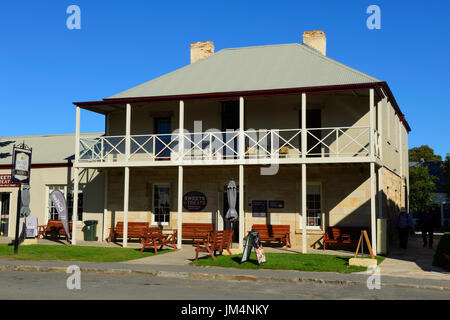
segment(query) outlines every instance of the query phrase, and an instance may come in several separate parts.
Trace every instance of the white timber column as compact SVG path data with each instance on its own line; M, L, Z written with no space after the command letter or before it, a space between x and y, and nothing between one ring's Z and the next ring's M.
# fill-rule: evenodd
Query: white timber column
M245 222L244 201L244 167L243 165L239 165L239 249L243 249L243 240L245 229Z
M386 96L378 103L377 112L377 125L378 137L379 159L383 162L383 143L384 139L383 124L383 113L385 110L385 106ZM378 167L378 180L377 178L378 186L378 217L383 219L383 203L384 199L383 188L383 166Z
M124 218L123 223L124 227L123 232L123 247L127 247L127 243L128 237L127 238L128 232L128 219L129 199L129 181L130 169L127 165L124 169Z
M302 197L302 253L307 253L307 218L306 220L307 214L307 207L306 202L307 194L306 189L307 191L306 174L306 165L304 162L302 165L302 186L301 190L302 194L301 199Z
M307 142L306 119L306 93L302 93L301 114L301 138L302 144L301 142L302 164L302 178L301 197L302 201L301 205L302 217L302 252L307 254L307 209L306 202L307 194L306 190L307 186L306 179L306 162L305 164L307 149Z
M104 201L103 220L103 230L102 241L105 241L107 237L107 225L108 201L108 170L104 170Z
M79 179L79 167L78 169L80 150L80 108L78 105L76 108L76 122L75 145L75 153L74 176L74 193L73 198L72 221L72 245L76 245L77 241L76 239L77 235L78 209L78 201Z
M377 253L377 243L376 238L377 240L376 230L377 232L376 225L376 210L375 191L376 187L375 186L376 182L375 169L375 163L371 161L370 166L370 193L371 197L370 197L371 219L371 243L374 255L378 254Z
M183 175L183 168L180 164L178 167L178 183L177 206L178 210L177 215L177 249L182 249L182 227L183 213L183 209L182 205L184 176ZM184 146L184 101L180 99L179 106L179 153L178 151L179 157L179 163L181 164L183 160Z
M125 157L126 165L125 163L124 182L124 219L123 223L124 227L123 234L123 247L127 247L128 233L128 221L129 199L129 189L130 169L128 163L130 158L131 140L130 136L131 132L131 105L127 103L126 108L126 121L125 144Z
M179 165L181 166L178 166L178 192L177 211L178 209L177 216L177 249L181 250L182 246L182 221L183 209L182 205L183 193L183 166Z
M369 123L369 130L370 150L370 156L372 159L373 162L373 158L375 154L374 151L374 135L375 123L374 102L374 89L372 88L369 93Z
M179 162L182 163L184 156L183 158L184 148L184 101L182 100L180 100L179 105L179 153L178 151L179 157Z
M245 151L245 142L244 131L245 127L244 116L245 115L244 108L244 98L240 96L239 101L239 159L243 160L244 159Z

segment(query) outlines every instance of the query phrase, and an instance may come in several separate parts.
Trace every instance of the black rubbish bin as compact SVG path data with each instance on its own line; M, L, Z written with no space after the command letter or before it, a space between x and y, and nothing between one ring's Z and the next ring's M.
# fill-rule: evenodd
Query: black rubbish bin
M94 220L86 220L88 221L84 221L85 226L84 229L84 241L97 241L96 232L98 221Z

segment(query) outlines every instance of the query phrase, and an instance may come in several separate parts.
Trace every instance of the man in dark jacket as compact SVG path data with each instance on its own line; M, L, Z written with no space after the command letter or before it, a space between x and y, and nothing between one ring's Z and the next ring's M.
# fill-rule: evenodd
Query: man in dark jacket
M426 247L428 243L429 248L432 248L433 242L433 233L435 221L435 215L432 211L430 206L426 206L425 208L425 212L422 212L420 219L422 235L423 243L423 247ZM428 242L427 239L427 234L428 236Z
M405 208L402 208L397 214L395 218L395 227L397 228L399 237L400 244L400 248L405 249L407 249L408 239L408 235L410 231L413 227L413 222L412 217L408 212L407 213Z

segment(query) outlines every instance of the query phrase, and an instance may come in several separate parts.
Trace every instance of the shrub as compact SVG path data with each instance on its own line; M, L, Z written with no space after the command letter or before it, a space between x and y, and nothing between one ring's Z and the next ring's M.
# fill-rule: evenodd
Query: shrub
M443 257L443 253L450 254L450 232L446 232L441 238L436 250L433 260L433 261L432 265L438 267L444 267L447 262L448 264L448 261Z

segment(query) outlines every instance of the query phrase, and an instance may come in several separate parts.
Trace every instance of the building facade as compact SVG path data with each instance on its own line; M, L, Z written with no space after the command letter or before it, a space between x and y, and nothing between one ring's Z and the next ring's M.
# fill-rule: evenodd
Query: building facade
M11 183L11 170L13 146L24 143L32 149L32 160L30 180L30 202L31 216L37 217L39 225L45 225L49 219L59 219L58 213L49 199L49 194L54 190L60 190L66 197L70 219L73 214L73 177L74 173L73 166L74 155L73 148L75 141L75 134L64 134L60 135L46 135L11 137L0 137L0 206L1 212L0 237L15 238L19 186ZM80 186L78 192L77 221L77 234L82 237L83 220L95 220L99 221L98 239L102 238L104 195L104 174L97 170L87 169L80 174ZM103 133L83 134L82 137L100 137ZM22 222L19 226L19 232L22 232Z
M402 207L407 205L408 175L408 134L410 128L387 83L348 67L326 57L326 39L323 31L304 32L303 43L226 49L214 53L214 45L211 41L192 44L190 65L101 101L77 102L74 171L74 190L79 189L79 173L88 169L99 170L105 174L105 190L104 227L112 227L118 222L143 221L181 231L183 222L212 222L217 230L228 228L225 216L228 206L226 187L232 178L238 187L238 221L235 225L235 239L242 248L243 238L254 224L290 224L292 244L304 251L319 244L326 226L366 226L370 231L373 246L376 251L377 219L391 217ZM86 139L80 136L80 109L105 114L105 136ZM200 208L182 206L191 193L199 196L204 205ZM127 245L126 236L122 244Z
M368 228L373 246L377 251L377 219L391 217L402 207L407 206L408 188L408 134L410 128L386 83L326 57L326 39L323 31L304 32L303 43L224 49L214 53L214 45L211 41L191 43L191 64L136 87L100 101L76 102L76 134L65 136L56 142L45 143L45 137L2 138L2 142L23 140L38 152L46 151L41 160L33 154L31 180L31 210L42 225L49 219L58 218L48 200L48 193L55 188L63 190L68 200L70 211L80 213L71 217L76 226L73 233L73 245L82 239L83 220L99 220L97 231L99 242L108 238L108 229L123 220L126 229L128 222L146 222L181 232L183 222L213 223L216 230L235 228L235 243L242 247L244 237L254 224L281 224L290 226L292 246L307 252L308 248L321 246L325 229L330 226L356 226ZM85 134L80 132L81 109L105 115L105 134ZM236 207L239 217L233 225L225 217L229 206L225 188L232 179L239 189ZM6 185L0 188L2 203L9 207L8 217L16 217L17 187ZM4 156L0 163L0 175L10 173L10 158ZM9 236L13 221L9 219ZM127 247L126 235L122 244Z

